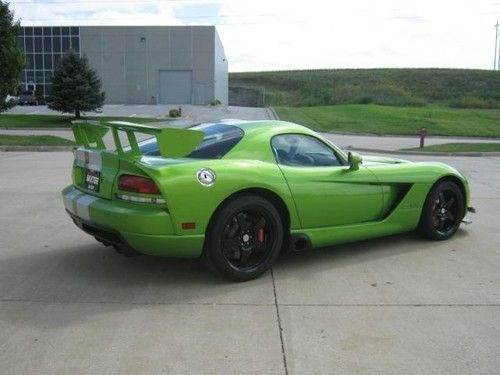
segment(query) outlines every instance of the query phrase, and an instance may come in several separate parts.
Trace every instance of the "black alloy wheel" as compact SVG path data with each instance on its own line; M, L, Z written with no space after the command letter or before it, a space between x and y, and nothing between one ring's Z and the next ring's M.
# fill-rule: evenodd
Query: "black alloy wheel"
M462 192L455 182L445 180L439 183L431 189L426 199L422 213L419 226L420 231L426 238L437 240L444 240L450 238L457 230L464 216L464 198Z
M274 206L268 201L259 196L251 195L245 195L235 199L222 208L215 217L207 235L206 246L204 252L204 256L214 268L224 276L233 280L242 281L253 279L268 270L279 254L283 241L283 229L281 217Z

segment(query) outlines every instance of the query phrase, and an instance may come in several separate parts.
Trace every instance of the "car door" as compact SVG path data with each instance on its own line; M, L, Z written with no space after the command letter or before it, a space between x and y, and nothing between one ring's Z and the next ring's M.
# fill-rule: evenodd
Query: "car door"
M374 221L380 218L383 204L383 191L374 174L361 164L358 170L351 170L333 148L314 136L302 134L282 134L273 137L271 144L278 164L290 188L303 228L310 228L329 227Z

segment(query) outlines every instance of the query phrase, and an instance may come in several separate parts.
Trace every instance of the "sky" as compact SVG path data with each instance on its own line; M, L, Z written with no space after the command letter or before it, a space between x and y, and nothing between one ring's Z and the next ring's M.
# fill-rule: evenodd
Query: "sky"
M71 0L10 0L10 7L23 26L36 25L216 25L223 44L231 72L305 69L417 67L492 69L494 60L495 24L500 18L500 0L324 0L288 0Z

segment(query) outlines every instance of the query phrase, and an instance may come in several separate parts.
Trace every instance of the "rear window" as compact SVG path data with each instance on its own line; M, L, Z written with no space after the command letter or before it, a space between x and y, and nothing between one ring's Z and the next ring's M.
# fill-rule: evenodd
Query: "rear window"
M203 131L205 135L202 141L195 150L185 157L199 159L217 159L221 158L225 155L242 139L244 134L243 130L236 126L223 124L201 124L189 128L192 129ZM160 154L156 139L154 137L139 143L141 154L148 156L160 156Z

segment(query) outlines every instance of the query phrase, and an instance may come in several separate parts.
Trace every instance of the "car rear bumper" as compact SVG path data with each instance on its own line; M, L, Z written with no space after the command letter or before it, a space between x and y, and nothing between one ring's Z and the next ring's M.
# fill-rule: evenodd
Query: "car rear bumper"
M115 200L102 199L78 190L73 186L69 186L62 191L64 205L68 213L79 228L101 240L113 244L123 246L144 254L188 258L195 258L201 255L204 239L204 235L175 235L170 215L164 206L158 206Z

